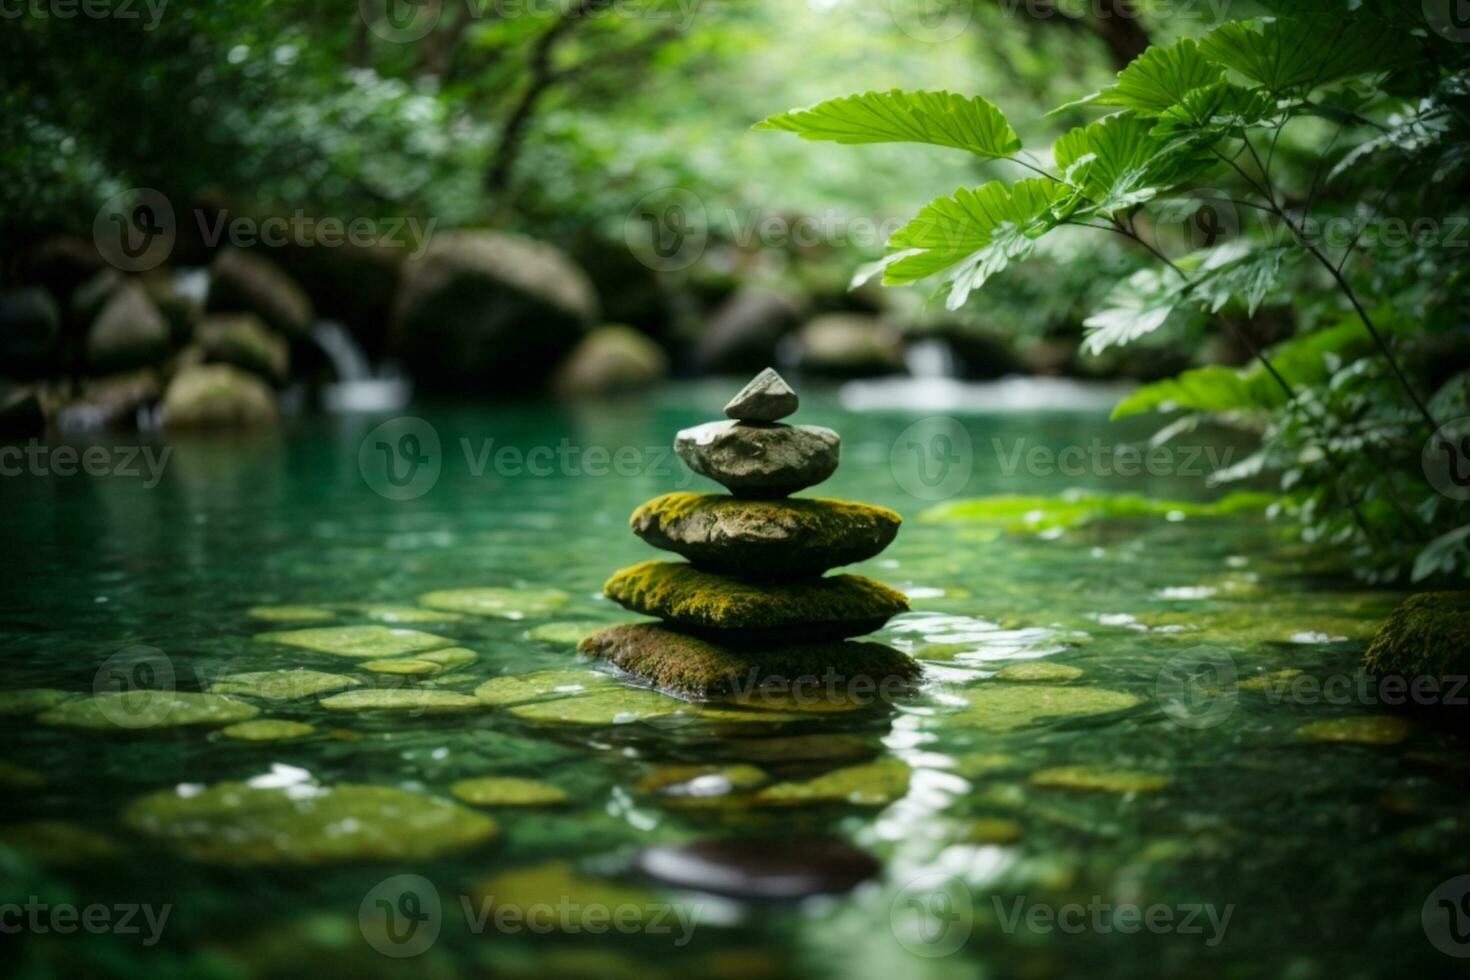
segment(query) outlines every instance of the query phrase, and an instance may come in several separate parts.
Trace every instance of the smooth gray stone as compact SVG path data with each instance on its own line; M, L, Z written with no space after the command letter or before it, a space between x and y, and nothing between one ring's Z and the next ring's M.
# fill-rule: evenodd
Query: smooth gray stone
M775 422L793 414L799 408L799 398L781 376L773 369L768 367L762 371L739 392L724 408L725 415L732 420L758 422Z
M815 426L726 421L708 423L678 432L674 443L677 454L692 470L721 484L738 496L757 498L777 498L820 483L830 477L839 464L840 438L833 430Z

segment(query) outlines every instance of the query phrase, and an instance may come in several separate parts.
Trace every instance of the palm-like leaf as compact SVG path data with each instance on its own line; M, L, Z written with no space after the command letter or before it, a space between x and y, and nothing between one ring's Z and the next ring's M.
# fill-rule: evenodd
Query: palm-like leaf
M1305 91L1343 79L1398 67L1413 59L1418 49L1416 39L1402 31L1385 29L1382 23L1372 18L1327 17L1310 15L1227 23L1208 33L1199 43L1199 50L1205 57L1227 67L1266 87L1271 92Z
M1224 81L1224 71L1220 65L1206 58L1192 39L1184 39L1166 48L1150 48L1119 73L1117 83L1081 101L1099 105L1129 108L1146 115L1159 115L1176 105L1191 92Z
M1174 143L1153 133L1155 122L1130 110L1066 132L1057 142L1053 151L1056 163L1068 182L1079 188L1092 203L1092 210L1108 214L1148 201L1160 193L1200 174L1213 163L1201 151L1184 144Z
M806 139L852 144L901 142L923 143L966 150L984 158L1007 158L1020 149L1021 142L1001 111L988 101L978 97L966 97L946 92L908 92L894 90L884 93L872 92L826 101L806 109L795 109L766 119L754 128L761 130L791 131Z

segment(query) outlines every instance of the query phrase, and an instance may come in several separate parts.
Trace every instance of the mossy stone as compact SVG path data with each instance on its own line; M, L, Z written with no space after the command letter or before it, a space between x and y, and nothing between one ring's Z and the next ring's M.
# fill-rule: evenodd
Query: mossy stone
M1395 675L1411 678L1429 676L1441 679L1470 675L1470 591L1440 591L1417 594L1406 599L1381 626L1365 654L1364 665L1369 674L1380 677Z
M212 693L238 695L280 701L301 699L361 686L362 682L352 677L313 670L290 669L284 670L250 672L223 676L209 685Z
M615 682L609 676L587 669L563 669L542 671L494 678L481 684L473 693L481 703L492 706L503 706L543 700L553 697L565 697L583 694L599 689L613 686Z
M247 614L250 618L268 622L288 623L301 622L323 622L337 618L336 614L329 609L305 605L281 605L279 606L256 606L247 610Z
M419 597L420 605L436 610L516 620L531 617L547 615L564 604L569 599L565 592L553 589L523 590L508 588L486 587L465 589L432 591Z
M0 691L0 717L19 717L32 716L64 702L80 696L78 693L52 689L34 688Z
M752 691L757 706L809 710L798 702L818 703L821 699L808 696L830 691L852 693L853 708L861 695L869 701L892 686L912 681L920 674L919 665L901 653L880 644L849 641L833 641L742 649L729 647L654 624L627 624L602 630L583 640L578 649L588 656L604 659L674 695L707 698ZM772 684L792 694L788 704L777 705L752 688Z
M690 708L685 702L647 690L614 685L585 695L522 704L509 708L510 713L526 721L565 724L596 725L616 725L627 724L678 713Z
M754 642L773 639L790 642L812 637L837 638L860 635L880 628L892 616L910 609L906 597L875 580L846 574L808 580L776 583L756 583L707 572L685 563L649 561L621 570L604 584L605 595L632 611L669 620L695 630L719 631L727 640Z
M29 768L0 760L0 787L17 790L34 789L44 787L47 779L39 772Z
M1086 765L1075 765L1044 769L1033 774L1030 779L1031 784L1038 787L1118 793L1152 792L1167 786L1172 781L1169 777L1153 773Z
M1142 698L1132 694L1093 687L1032 684L986 685L966 693L967 707L949 718L953 723L994 731L1010 730L1044 719L1100 714L1130 709L1142 703Z
M569 800L567 794L558 787L536 780L512 777L479 777L456 781L450 788L451 795L465 803L481 806L542 806L563 804Z
M727 765L674 764L661 766L645 774L638 780L637 787L642 792L675 796L704 797L728 795L738 790L747 790L761 785L769 780L769 776L757 766L736 763Z
M809 780L776 783L758 792L754 798L755 804L775 806L821 804L844 804L866 806L886 805L902 797L907 792L911 773L909 766L895 758L885 758L869 763L837 769Z
M93 729L135 730L203 725L223 725L252 718L260 712L256 706L226 695L185 692L139 690L127 692L101 694L62 703L41 714L38 719L42 724Z
M365 603L367 604L350 604L346 608L368 619L391 625L459 622L464 617L456 613L423 608L409 605L381 604Z
M903 518L893 511L872 505L825 499L748 500L725 495L678 492L658 497L637 508L629 522L635 534L655 547L680 554L701 568L757 578L777 579L818 575L830 569L874 557L889 545L897 533Z
M356 690L327 697L318 702L320 706L330 711L368 711L375 710L438 713L464 711L481 707L481 702L471 695L439 690L409 688L405 689L378 689Z
M221 736L244 741L273 741L295 739L312 733L316 730L312 725L295 721L276 719L257 719L228 726L220 731Z
M0 826L0 840L22 852L29 858L50 865L87 865L114 857L118 850L116 843L108 837L72 821L57 819L42 819Z
M1042 660L1019 662L1003 668L994 675L993 680L1023 682L1054 681L1071 681L1083 676L1084 671L1074 666L1053 663Z
M465 648L449 648L431 651L410 657L366 661L361 664L362 669L372 672L396 675L419 676L436 675L477 661L477 654Z
M574 647L587 637L612 624L602 621L566 621L543 624L533 628L527 632L527 636L531 641Z
M742 760L765 763L806 762L848 762L872 758L880 749L869 740L857 735L817 734L763 738L729 739L723 743L731 755Z
M1303 670L1296 668L1286 668L1258 676L1250 677L1238 682L1238 688L1243 691L1262 692L1279 697L1290 691L1294 678L1303 675Z
M670 905L652 892L606 879L588 877L578 873L569 862L554 861L548 863L504 872L476 883L471 890L477 908L488 901L497 909L517 909L521 921L534 924L538 931L549 930L584 933L589 924L599 930L607 928L609 910L616 911L618 924L640 924L667 919Z
M466 850L490 839L499 831L494 820L454 803L392 787L346 784L325 788L302 785L266 789L228 781L205 788L183 787L146 795L126 808L121 819L128 828L170 846L188 858L211 863L239 866L308 865L336 862L425 860Z
M380 625L364 626L330 627L261 633L256 635L257 640L291 646L327 654L366 659L391 657L421 652L454 645L451 640L426 632Z
M1400 717L1384 715L1369 715L1327 719L1309 723L1298 728L1297 735L1301 738L1313 741L1354 743L1372 745L1395 745L1406 739L1410 731L1410 724Z

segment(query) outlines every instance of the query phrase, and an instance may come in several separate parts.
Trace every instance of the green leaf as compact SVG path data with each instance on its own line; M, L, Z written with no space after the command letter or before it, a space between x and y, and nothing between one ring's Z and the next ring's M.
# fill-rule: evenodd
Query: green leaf
M1183 279L1171 269L1143 269L1113 287L1104 302L1104 307L1084 320L1084 326L1088 331L1083 344L1085 351L1097 355L1110 347L1124 345L1158 329L1186 299L1186 285Z
M1254 393L1242 373L1228 367L1215 365L1186 371L1177 376L1141 386L1114 407L1110 418L1116 419L1149 411L1158 408L1185 408L1198 411L1221 412L1266 407L1257 403Z
M1218 312L1234 299L1244 299L1249 315L1253 316L1277 280L1287 248L1277 246L1253 249L1243 242L1230 242L1214 250L1215 254L1205 261L1200 275L1196 277L1193 295L1212 313Z
M1161 113L1151 134L1157 138L1170 139L1185 137L1219 137L1239 127L1251 126L1274 116L1276 108L1275 101L1261 89L1247 89L1227 81L1189 92L1176 104Z
M885 93L871 92L826 101L806 109L795 109L769 118L756 125L757 130L791 131L804 139L852 144L903 142L923 143L966 150L985 158L1006 158L1021 149L1021 142L1001 111L983 98L962 96L946 92L908 92L893 90Z
M1213 30L1199 41L1199 51L1206 57L1237 72L1277 94L1294 90L1305 92L1322 85L1363 74L1393 69L1413 60L1418 51L1415 39L1404 31L1383 30L1382 24L1366 18L1309 15L1226 23Z
M1092 203L1092 210L1104 214L1125 210L1150 199L1207 169L1213 163L1197 148L1182 146L1152 134L1153 121L1132 111L1126 111L1066 132L1057 142L1053 150L1056 163L1068 182L1078 187Z
M1024 179L1007 188L1002 181L992 181L977 189L961 189L952 197L939 198L924 207L914 219L891 235L887 246L892 252L909 251L885 270L885 285L908 284L959 266L949 301L951 310L963 304L970 291L981 287L988 278L1006 267L1010 262L1031 252L1038 237L1058 223L1051 209L1067 192L1067 187L1047 179Z
M1150 47L1118 74L1118 82L1087 100L1096 105L1117 106L1136 110L1143 115L1157 116L1172 108L1192 92L1224 81L1225 75L1220 65L1204 57L1194 40L1186 38L1166 48Z
M1237 492L1213 502L1203 503L1150 498L1134 494L1109 495L1069 492L1055 497L1016 495L1003 495L959 500L938 505L922 513L919 520L927 523L956 522L999 526L1008 531L1039 531L1080 526L1097 520L1115 518L1161 516L1177 513L1190 517L1210 517L1263 509L1274 501L1274 497L1264 493Z

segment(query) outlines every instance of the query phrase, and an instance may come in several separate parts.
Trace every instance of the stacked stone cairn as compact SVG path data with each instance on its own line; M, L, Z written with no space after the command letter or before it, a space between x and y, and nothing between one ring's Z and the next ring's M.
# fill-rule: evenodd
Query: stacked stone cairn
M675 451L692 470L725 486L731 494L677 492L652 499L633 512L630 523L635 534L654 547L678 553L688 562L650 560L618 571L604 585L606 595L626 608L663 621L610 627L585 638L579 648L585 655L606 660L666 692L688 698L752 697L763 691L832 691L835 697L872 695L918 675L917 663L885 645L850 640L878 629L909 605L902 594L870 578L826 571L876 556L894 539L902 519L893 511L865 504L788 495L827 480L839 465L840 437L828 428L783 423L798 407L798 396L774 370L765 369L724 407L729 420L712 422L679 432Z

